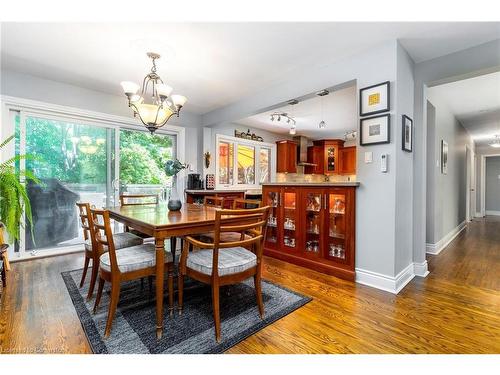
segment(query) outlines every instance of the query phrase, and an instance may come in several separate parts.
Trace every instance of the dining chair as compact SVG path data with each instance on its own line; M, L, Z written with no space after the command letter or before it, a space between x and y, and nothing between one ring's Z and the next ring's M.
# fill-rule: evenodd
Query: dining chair
M211 196L204 196L203 204L206 206L211 207L223 208L224 200L224 198L223 197Z
M262 319L264 315L264 309L262 297L261 282L263 246L270 206L260 208L241 210L217 210L215 214L215 237L213 243L202 242L190 236L186 236L180 259L178 277L178 303L179 313L182 314L184 277L188 276L203 283L211 285L214 322L215 322L215 335L218 343L221 339L221 333L219 303L219 290L220 286L235 284L253 276L259 313ZM224 243L220 241L222 233L235 232L249 232L249 237L238 241ZM189 252L189 244L200 250Z
M253 200L247 199L237 198L233 200L232 209L234 210L239 209L260 208L262 203L258 200ZM221 234L220 242L232 242L245 239L245 232L226 232ZM215 236L214 232L211 232L203 234L203 239L213 242Z
M134 280L156 275L156 252L154 243L146 243L139 245L125 248L119 251L116 251L113 237L110 226L109 210L101 210L91 209L95 240L99 248L108 247L108 252L102 254L99 259L99 282L98 289L93 311L96 313L100 302L105 282L111 282L111 295L104 337L108 337L110 333L119 298L120 290L120 286L122 282ZM173 270L174 270L172 253L165 250L165 263L166 267L168 284L169 306L171 313L173 310Z
M158 194L120 194L119 198L121 207L122 206L147 205L154 205L158 204Z
M85 252L84 265L82 276L80 284L80 288L83 287L86 277L90 261L92 261L92 271L87 298L91 300L98 274L99 260L100 254L96 241L95 243L94 228L91 224L91 209L89 203L76 203L79 210L79 214L83 231ZM113 235L114 244L116 250L132 246L135 246L143 244L143 239L129 232L122 233L117 233ZM107 251L107 248L103 248L103 251Z

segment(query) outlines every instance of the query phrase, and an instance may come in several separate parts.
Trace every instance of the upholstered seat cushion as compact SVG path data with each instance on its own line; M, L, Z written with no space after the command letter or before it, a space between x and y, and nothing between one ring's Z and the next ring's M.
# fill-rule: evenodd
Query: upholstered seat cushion
M119 233L113 234L113 240L116 250L128 247L135 246L143 244L143 238L140 237L129 232ZM91 241L87 240L84 245L87 251L92 251ZM103 245L103 251L107 252L107 246Z
M218 272L219 276L229 275L242 272L257 265L257 258L255 254L245 248L239 247L235 247L233 248L219 249L218 264ZM186 266L191 269L207 275L212 275L213 250L209 249L205 249L201 250L195 251L188 253Z
M124 248L116 252L117 261L120 272L124 273L155 266L156 262L155 245L150 243ZM106 253L100 256L100 267L108 272L111 271L111 266L109 253ZM165 262L169 263L173 261L173 258L171 252L165 251Z

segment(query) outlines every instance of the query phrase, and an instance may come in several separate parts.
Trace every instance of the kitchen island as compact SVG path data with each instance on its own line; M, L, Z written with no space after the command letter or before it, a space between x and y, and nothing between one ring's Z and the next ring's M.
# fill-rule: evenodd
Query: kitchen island
M263 184L263 205L271 205L271 213L269 218L263 254L318 271L354 281L355 275L355 195L359 182L294 183L290 182Z

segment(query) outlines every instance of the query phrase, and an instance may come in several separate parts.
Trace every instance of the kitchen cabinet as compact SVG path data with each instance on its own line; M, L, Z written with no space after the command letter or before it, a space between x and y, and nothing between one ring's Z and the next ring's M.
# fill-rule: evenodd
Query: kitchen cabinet
M339 153L340 169L340 174L347 175L351 175L356 174L356 156L357 158L356 150L356 146L347 147L341 148Z
M335 184L306 186L289 184L277 185L269 185L263 184L264 205L270 205L272 210L268 223L264 250L265 254L285 261L350 280L354 280L355 238L355 190L358 184L337 186Z
M324 165L323 146L309 146L307 149L307 159L308 163L316 164L313 166L305 166L304 171L305 174L324 174Z
M287 140L277 141L277 173L297 173L297 143L293 141Z
M323 158L323 174L330 175L339 174L340 172L339 153L341 148L343 147L344 141L335 139L333 140L322 140L314 141L313 144L315 146L321 146L323 150L322 154Z

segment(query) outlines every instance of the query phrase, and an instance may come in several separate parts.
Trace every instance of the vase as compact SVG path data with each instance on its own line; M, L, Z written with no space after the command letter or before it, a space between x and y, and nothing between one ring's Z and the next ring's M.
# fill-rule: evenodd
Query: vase
M182 203L178 193L177 188L176 178L174 176L174 179L171 190L167 206L170 211L179 211L182 207Z

